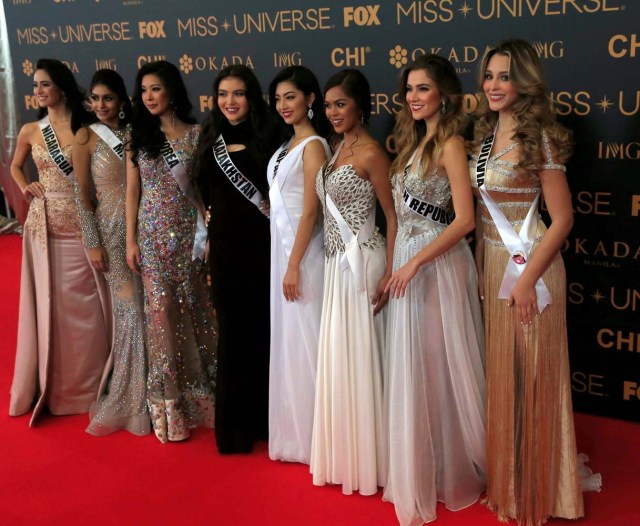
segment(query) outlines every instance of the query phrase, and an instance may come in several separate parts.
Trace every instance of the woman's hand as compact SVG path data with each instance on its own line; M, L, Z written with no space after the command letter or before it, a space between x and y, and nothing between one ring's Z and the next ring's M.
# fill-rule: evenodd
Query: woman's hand
M127 242L126 253L127 264L132 271L138 274L141 274L140 269L141 259L139 247L136 242Z
M417 273L419 267L415 261L411 259L404 265L395 272L393 274L386 285L385 292L389 292L392 298L399 298L405 296L406 288L409 283Z
M287 301L294 301L298 300L301 296L300 279L300 272L298 267L288 267L283 280L283 293Z
M268 219L270 216L270 204L269 200L265 199L260 202L260 203L258 207L261 213L267 217Z
M373 312L374 316L380 312L387 302L389 298L388 287L389 276L385 275L381 280L378 285L374 296L372 300L372 304L376 306L375 307Z
M106 252L103 247L95 247L87 250L88 255L92 266L97 270L101 272L106 272L108 269L108 261Z
M38 181L27 184L21 189L23 194L27 200L30 200L30 196L35 197L41 199L45 199L45 190L43 185Z
M534 318L538 313L537 297L534 285L519 279L512 291L508 301L508 305L516 310L516 319L523 325L532 323Z

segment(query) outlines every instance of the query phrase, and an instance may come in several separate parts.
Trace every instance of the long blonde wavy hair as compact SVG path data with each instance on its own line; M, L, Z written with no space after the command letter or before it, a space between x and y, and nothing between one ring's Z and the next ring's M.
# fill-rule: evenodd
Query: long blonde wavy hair
M444 111L441 115L435 134L431 140L426 144L422 154L421 162L423 174L427 174L430 166L437 161L442 153L444 145L449 138L460 132L464 121L462 109L463 94L461 84L451 63L443 57L435 54L427 54L419 57L402 72L399 91L402 101L402 107L397 116L393 132L398 154L392 165L391 173L402 171L413 153L427 132L425 121L417 121L413 119L409 105L406 100L408 76L410 72L423 69L434 83L444 103Z
M514 137L520 147L521 154L517 167L521 169L534 169L543 165L546 161L542 144L542 134L544 130L554 146L556 160L563 163L570 157L572 149L572 133L557 121L552 102L547 96L542 64L534 48L524 40L518 39L501 41L495 47L488 49L483 58L479 72L478 84L480 88L479 100L474 131L474 139L471 144L472 151L477 151L485 137L494 132L498 118L498 113L490 110L488 101L483 89L485 74L489 60L496 54L504 55L509 58L509 80L520 96L511 107L512 114L516 124Z

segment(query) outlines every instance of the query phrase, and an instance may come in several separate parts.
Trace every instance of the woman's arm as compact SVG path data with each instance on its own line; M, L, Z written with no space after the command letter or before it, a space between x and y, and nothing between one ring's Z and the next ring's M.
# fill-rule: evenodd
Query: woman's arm
M449 179L455 215L454 219L448 227L430 243L420 251L404 265L395 272L387 284L386 290L391 292L391 297L404 297L407 285L421 267L444 253L456 244L469 232L474 228L474 218L473 197L470 184L468 165L463 140L459 137L452 137L445 144L440 162L445 169Z
M481 206L478 202L476 209L475 234L475 247L474 256L476 267L478 274L478 290L480 298L483 302L484 298L484 252L485 244L483 230L482 215L480 207Z
M24 163L31 152L32 146L32 137L35 132L35 127L38 123L28 123L23 126L18 134L16 149L11 163L10 170L12 177L28 201L33 197L44 199L45 195L45 190L43 185L38 181L29 183L23 170Z
M386 289L387 282L391 276L393 267L393 254L397 230L397 219L394 206L389 172L390 166L389 158L378 144L376 147L367 149L365 163L370 182L371 182L386 219L387 227L386 231L387 245L387 262L385 274L378 285L372 302L375 306L374 315L382 310L388 299L388 293Z
M321 165L326 161L326 152L320 140L311 140L305 147L303 155L304 184L303 205L303 210L285 275L283 279L283 293L287 301L295 301L301 296L300 265L306 252L317 222L319 201L315 188L316 177Z
M509 305L515 305L518 319L522 324L531 323L538 312L535 284L558 254L573 225L573 212L569 187L564 173L558 169L543 169L538 172L544 198L551 220L551 224L536 249L531 256L523 272L520 276L513 289L509 301Z
M89 128L82 128L75 134L72 155L72 163L74 168L75 180L74 187L77 207L80 219L84 244L93 267L103 272L108 270L107 255L101 243L94 212L95 208L90 197L92 188L91 165L91 156L96 144L95 135Z
M139 168L133 162L131 156L131 151L127 148L126 157L126 174L127 182L125 212L126 220L126 254L128 266L136 273L140 274L140 251L137 242L137 221L138 209L140 198L140 179Z

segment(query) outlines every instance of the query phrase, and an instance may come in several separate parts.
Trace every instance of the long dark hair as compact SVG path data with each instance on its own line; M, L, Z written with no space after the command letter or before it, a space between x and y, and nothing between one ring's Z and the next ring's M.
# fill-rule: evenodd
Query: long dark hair
M122 109L125 115L123 119L119 119L119 125L124 126L130 122L132 115L132 105L127 92L123 78L116 71L109 69L101 69L95 72L91 80L90 89L90 94L97 85L102 85L106 87L116 95L122 104ZM96 116L94 122L98 119Z
M160 118L151 114L143 103L141 86L144 77L151 74L158 77L167 91L171 101L171 106L177 118L181 121L188 124L196 124L196 120L192 115L192 105L188 97L187 90L177 67L169 62L163 60L144 64L138 72L136 77L133 98L133 108L131 122L132 126L131 139L129 146L132 152L132 160L136 164L138 153L143 149L150 157L155 158L159 156L161 147L165 140L165 136L160 128Z
M56 59L49 59L43 58L38 60L36 66L36 70L45 70L53 83L62 92L65 102L66 107L71 111L71 129L74 134L84 125L91 121L91 115L84 105L85 97L84 92L79 86L69 68L62 62ZM46 116L48 112L46 107L40 108L37 116L39 120Z
M244 65L232 65L220 70L213 83L213 105L204 122L200 136L197 159L201 159L201 154L212 147L227 120L217 104L217 96L220 84L225 78L237 78L243 81L246 91L246 97L249 104L249 113L248 117L251 127L251 137L248 138L247 149L253 158L257 160L260 166L265 166L278 144L277 137L274 133L274 125L266 103L263 97L261 87L257 78L251 69Z
M320 136L326 137L330 129L329 123L324 110L324 101L317 78L312 71L305 67L296 65L288 67L280 71L270 83L269 92L269 100L270 108L274 116L277 115L275 95L278 84L285 82L290 82L307 97L313 93L315 97L311 107L314 115L311 120L312 126ZM284 130L284 134L289 137L293 134L293 130L292 126L286 125L281 118L277 117L276 121L281 124L280 128Z

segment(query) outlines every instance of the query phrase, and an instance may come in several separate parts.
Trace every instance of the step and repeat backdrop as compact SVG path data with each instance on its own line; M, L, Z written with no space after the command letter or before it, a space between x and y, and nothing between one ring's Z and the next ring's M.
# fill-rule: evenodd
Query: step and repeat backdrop
M281 0L273 3L251 0L228 2L205 0L4 0L22 122L35 120L37 105L31 86L36 61L43 56L65 61L85 87L96 69L111 68L123 74L131 91L136 70L147 62L166 58L182 70L198 118L203 119L212 101L211 85L217 72L229 64L244 64L254 69L266 94L268 83L282 67L301 63L314 71L322 84L341 67L361 68L372 86L372 131L393 155L392 123L401 101L396 93L400 69L422 53L436 52L448 58L455 66L466 91L465 110L472 113L477 105L477 68L487 46L504 38L521 37L531 42L544 61L551 97L563 122L574 130L576 149L567 171L574 199L575 226L563 249L568 275L568 313L574 406L580 411L640 421L640 25L640 2L634 0L404 0L361 3L354 1Z

